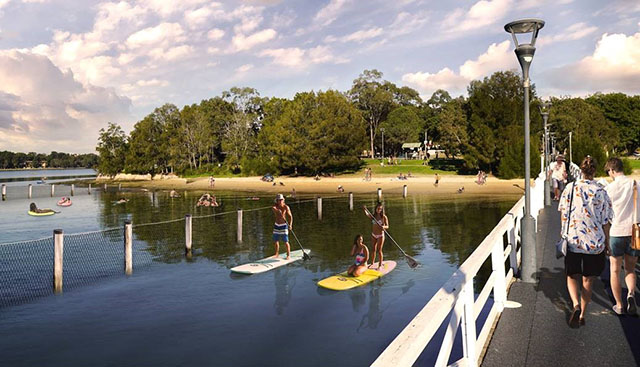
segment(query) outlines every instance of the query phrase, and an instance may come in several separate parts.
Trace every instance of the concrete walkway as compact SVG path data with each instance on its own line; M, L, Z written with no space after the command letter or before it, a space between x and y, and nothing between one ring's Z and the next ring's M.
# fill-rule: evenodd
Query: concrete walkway
M564 274L564 259L555 259L555 244L560 236L560 216L557 210L557 203L553 202L552 206L540 212L537 239L537 254L540 273L538 285L517 282L512 285L507 300L521 303L522 307L505 309L500 319L482 364L487 367L498 366L633 366L640 365L640 318L630 316L616 317L611 310L612 305L609 281L609 264L594 286L594 294L585 318L586 324L577 329L568 328L568 320L570 315L571 303L566 286L566 278Z

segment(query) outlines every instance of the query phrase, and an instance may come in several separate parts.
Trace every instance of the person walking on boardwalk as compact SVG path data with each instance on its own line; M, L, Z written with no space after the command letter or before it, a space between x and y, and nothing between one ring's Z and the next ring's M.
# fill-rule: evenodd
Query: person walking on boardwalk
M373 254L371 264L373 265L376 260L376 255L379 256L379 268L381 269L383 265L383 254L382 249L384 244L385 234L385 230L389 228L389 222L384 210L384 207L382 203L378 202L373 213L369 212L365 205L363 208L365 213L371 220L373 225L371 234L372 238L372 244Z
M617 315L621 315L623 311L622 290L620 282L620 269L624 265L625 274L624 278L628 290L626 311L630 314L635 314L637 310L634 291L636 287L636 281L635 268L640 251L631 248L631 235L632 225L637 217L637 210L640 206L634 197L635 181L625 176L623 172L623 162L617 158L610 158L605 165L605 170L614 181L605 188L612 202L614 217L611 223L610 234L610 285L616 303L612 308Z
M560 198L560 194L563 190L564 185L567 179L567 174L566 167L564 163L564 158L561 154L556 157L556 163L551 165L551 177L554 190L554 200L558 201Z
M582 162L580 167L584 178L572 183L566 187L561 196L558 209L561 213L561 233L567 233L568 225L568 242L567 251L564 262L567 279L567 286L573 307L569 321L570 327L577 328L583 324L587 306L591 300L593 283L597 276L601 274L605 266L605 251L609 245L608 231L613 215L612 203L605 189L593 179L596 169L596 161L588 155Z
M361 275L366 271L368 263L369 255L369 251L366 245L364 244L362 235L359 234L355 236L353 245L351 251L351 256L355 256L354 264L349 267L347 271L348 275L352 276L357 277Z
M277 194L275 200L275 204L272 208L275 218L275 222L273 232L273 237L275 249L274 259L279 256L279 242L281 241L285 243L287 252L286 260L290 260L290 247L288 235L288 231L293 225L293 217L289 206L285 204L285 200L283 194ZM287 215L289 219L287 222Z

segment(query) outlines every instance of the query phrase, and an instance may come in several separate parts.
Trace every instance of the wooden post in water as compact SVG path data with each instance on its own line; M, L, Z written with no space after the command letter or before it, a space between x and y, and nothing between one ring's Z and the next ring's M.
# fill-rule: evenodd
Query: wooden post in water
M71 184L71 196L74 196L75 190L75 185L73 184Z
M104 186L104 190L106 193L107 189L107 183L105 183Z
M124 228L124 265L126 275L131 275L133 267L132 250L132 224L130 220L126 220Z
M51 184L51 197L54 197L55 189L55 185L53 184Z
M380 201L381 203L382 199L382 188L378 188L377 191L378 201Z
M29 184L28 187L28 198L31 199L32 197L32 184Z
M322 199L323 198L319 197L317 199L317 212L318 220L322 220Z
M349 192L349 210L352 211L353 211L353 193L351 192Z
M91 192L91 183L89 183L88 186L88 193L90 196Z
M63 250L64 246L63 231L62 229L57 229L53 231L54 235L54 293L61 293L63 289Z
M190 254L192 250L192 216L188 213L185 217L185 252L186 254Z
M406 198L407 197L407 193L408 189L407 190L407 185L404 185L403 188L403 198Z
M239 208L237 210L237 241L238 243L242 243L242 236L243 216L243 210Z
M122 185L120 182L118 186L118 191L121 191Z
M7 188L5 184L2 184L2 201L5 201L6 199L6 192Z

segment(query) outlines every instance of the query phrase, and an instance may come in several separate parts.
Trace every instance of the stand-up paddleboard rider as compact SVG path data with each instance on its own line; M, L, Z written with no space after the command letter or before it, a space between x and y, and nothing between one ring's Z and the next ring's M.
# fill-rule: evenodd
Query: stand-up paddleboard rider
M379 267L382 268L383 264L383 254L382 250L385 238L385 230L389 228L389 221L385 213L383 204L378 201L373 213L370 214L365 205L363 208L366 216L370 218L372 222L372 231L371 235L373 252L371 264L373 265L376 261L376 255L379 256Z
M275 204L272 208L275 217L275 221L273 233L273 237L275 248L275 253L274 258L279 257L279 242L281 241L286 244L287 254L286 260L290 260L290 247L288 235L289 230L293 225L293 217L289 206L285 204L285 197L281 194L277 194L275 200ZM289 218L288 223L286 218L287 214Z

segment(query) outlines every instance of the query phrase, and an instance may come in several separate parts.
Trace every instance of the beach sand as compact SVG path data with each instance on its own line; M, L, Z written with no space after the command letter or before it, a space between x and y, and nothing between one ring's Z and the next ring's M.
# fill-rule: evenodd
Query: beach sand
M380 175L367 182L363 180L362 176L348 175L333 177L323 177L317 181L310 177L293 177L283 176L275 178L275 184L261 181L259 176L250 177L216 178L214 189L209 187L208 177L204 177L187 179L174 177L157 178L152 180L147 176L118 175L114 180L97 179L97 183L112 182L122 183L123 187L139 187L148 189L165 190L231 191L263 193L277 193L290 194L293 188L299 194L339 194L337 189L340 184L344 188L345 196L349 191L355 194L374 193L380 187L384 193L401 194L405 184L410 194L451 195L522 195L524 191L524 179L503 180L493 177L489 177L485 185L479 185L475 183L476 176L444 175L440 176L440 183L435 187L435 176L429 176L413 177L406 180L399 180L393 175L384 176ZM465 190L460 194L456 191L463 186Z

